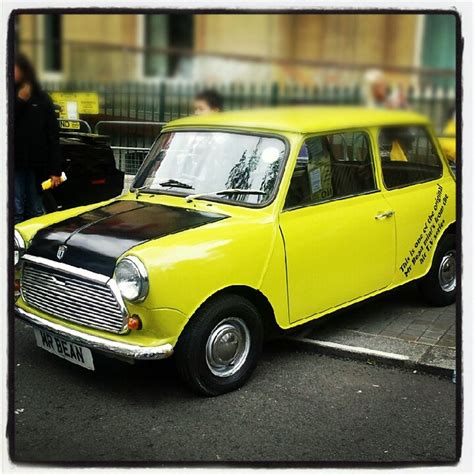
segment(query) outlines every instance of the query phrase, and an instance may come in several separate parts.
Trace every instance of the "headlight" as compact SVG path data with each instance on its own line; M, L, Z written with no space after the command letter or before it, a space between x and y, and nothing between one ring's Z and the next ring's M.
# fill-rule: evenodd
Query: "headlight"
M130 256L122 259L116 266L114 277L120 292L124 298L130 301L140 301L144 299L148 292L148 276L145 268L141 261L137 257Z
M16 266L18 263L21 257L25 251L26 247L24 240L19 232L15 229L14 232L14 265Z

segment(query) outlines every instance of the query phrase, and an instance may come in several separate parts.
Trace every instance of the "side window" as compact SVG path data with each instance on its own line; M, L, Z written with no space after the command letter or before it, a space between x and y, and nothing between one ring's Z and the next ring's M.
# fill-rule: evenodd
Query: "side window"
M380 153L383 178L387 189L391 189L436 179L442 176L442 164L431 140L426 130L422 127L408 126L402 127L388 127L381 130L379 136L379 149Z
M368 136L362 132L351 132L349 133L339 133L308 138L303 145L300 151L290 185L285 204L285 209L304 206L374 191L376 187L374 177L373 164Z

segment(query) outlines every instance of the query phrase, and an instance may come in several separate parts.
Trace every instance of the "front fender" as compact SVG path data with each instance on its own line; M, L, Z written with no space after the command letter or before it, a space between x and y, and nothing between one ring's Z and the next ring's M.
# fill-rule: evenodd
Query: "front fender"
M150 288L148 296L142 304L146 308L152 309L163 308L173 308L190 318L203 303L218 291L234 286L243 286L261 291L273 307L277 307L279 315L286 310L286 300L284 258L279 230L272 216L252 220L232 218L149 242L133 248L128 254L138 257L147 268Z

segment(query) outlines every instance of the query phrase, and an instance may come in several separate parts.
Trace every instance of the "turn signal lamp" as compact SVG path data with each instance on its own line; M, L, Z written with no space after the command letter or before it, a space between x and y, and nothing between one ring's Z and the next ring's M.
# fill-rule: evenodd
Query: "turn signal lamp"
M139 330L142 328L142 324L141 320L138 315L132 315L128 320L128 329L131 330Z

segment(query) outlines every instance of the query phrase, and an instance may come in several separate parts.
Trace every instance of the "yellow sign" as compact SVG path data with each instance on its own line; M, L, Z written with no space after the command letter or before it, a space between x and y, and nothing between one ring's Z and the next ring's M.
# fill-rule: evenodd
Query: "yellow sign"
M61 110L60 114L60 118L69 119L77 119L80 114L88 114L95 115L99 114L99 97L97 93L91 92L52 92L50 95L54 103L60 106Z
M80 129L81 127L80 122L68 120L60 120L59 123L60 128L65 129L81 130Z

